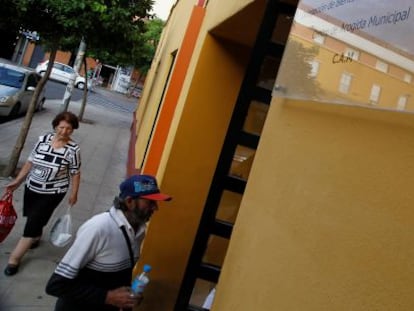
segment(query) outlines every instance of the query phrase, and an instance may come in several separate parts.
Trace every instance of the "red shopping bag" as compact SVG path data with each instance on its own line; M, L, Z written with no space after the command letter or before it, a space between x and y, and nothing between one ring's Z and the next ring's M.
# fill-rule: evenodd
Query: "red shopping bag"
M17 218L17 214L13 206L12 199L12 192L10 191L6 191L6 192L2 197L0 200L0 242L2 242L8 235L12 229L16 222Z

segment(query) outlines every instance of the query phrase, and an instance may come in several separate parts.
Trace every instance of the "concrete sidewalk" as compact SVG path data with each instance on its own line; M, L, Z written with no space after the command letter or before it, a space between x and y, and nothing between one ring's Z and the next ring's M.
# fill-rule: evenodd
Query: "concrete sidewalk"
M81 184L77 203L73 208L72 213L75 229L88 218L95 214L106 210L111 206L114 196L118 194L118 185L126 175L126 166L132 118L133 114L111 110L94 105L87 105L84 115L84 122L81 122L79 129L74 131L73 138L80 144L82 161ZM56 248L46 241L50 224L45 228L42 241L39 248L29 251L23 259L18 273L11 277L6 277L3 272L10 253L21 236L25 220L22 216L22 203L23 189L22 185L14 194L14 205L18 215L18 220L11 233L0 245L0 311L48 311L53 310L55 298L47 295L44 289L47 281L67 248ZM23 165L39 136L52 131L51 121L60 110L61 100L50 100L45 102L45 110L35 113L25 145L20 158L19 166ZM20 118L15 120L0 124L0 163L6 163L19 133L24 118ZM71 102L68 110L78 114L80 107L80 102ZM4 185L8 183L9 179L0 177L0 193L4 193ZM66 197L61 205L68 203Z

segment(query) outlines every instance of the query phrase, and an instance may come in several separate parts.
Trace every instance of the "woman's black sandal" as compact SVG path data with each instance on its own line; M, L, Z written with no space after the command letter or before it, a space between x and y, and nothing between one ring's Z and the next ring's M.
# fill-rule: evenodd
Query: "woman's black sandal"
M8 264L5 269L4 272L4 273L6 276L10 276L15 275L18 271L19 265L12 264Z

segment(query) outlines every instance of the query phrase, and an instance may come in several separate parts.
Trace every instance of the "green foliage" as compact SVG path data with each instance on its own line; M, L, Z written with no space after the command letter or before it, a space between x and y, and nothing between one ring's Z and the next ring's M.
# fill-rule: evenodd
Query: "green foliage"
M160 19L156 18L151 20L147 23L147 29L142 35L144 44L142 50L143 51L134 51L135 55L134 58L138 58L138 60L135 64L139 69L141 73L147 73L150 67L151 63L156 51L164 25L164 21Z
M50 47L55 46L66 50L70 50L77 47L81 38L85 39L88 47L98 49L106 49L110 53L126 46L132 47L130 43L126 42L133 33L142 31L144 24L142 20L148 17L153 4L153 0L14 0L10 1L0 0L7 3L8 11L14 12L14 20L18 22L21 28L36 31L40 34L40 43Z
M129 33L129 37L125 38L122 43L123 47L112 51L109 49L88 49L88 54L104 63L117 64L123 66L133 66L139 70L141 74L146 74L149 69L157 47L165 22L158 18L145 20L143 23L142 28Z
M40 36L40 44L49 49L58 49L72 52L77 48L82 37L87 45L87 55L101 60L102 62L127 66L131 65L139 69L141 73L145 74L149 68L157 47L162 30L165 22L158 18L152 18L149 13L151 11L154 0L0 0L0 30L9 31L22 29L36 31Z
M16 9L12 4L11 0L0 0L0 36L2 39L2 45L0 48L0 57L8 58L13 52L13 45L16 41L16 37L18 37L19 33L19 29L20 25L17 19L15 18L17 14Z

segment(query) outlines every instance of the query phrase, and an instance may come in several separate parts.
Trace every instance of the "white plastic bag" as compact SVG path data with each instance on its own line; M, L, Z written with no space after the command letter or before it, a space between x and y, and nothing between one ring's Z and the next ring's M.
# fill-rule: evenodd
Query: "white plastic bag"
M57 247L63 247L70 243L72 239L73 235L72 222L69 204L66 208L65 212L56 218L50 230L49 239L50 243Z

